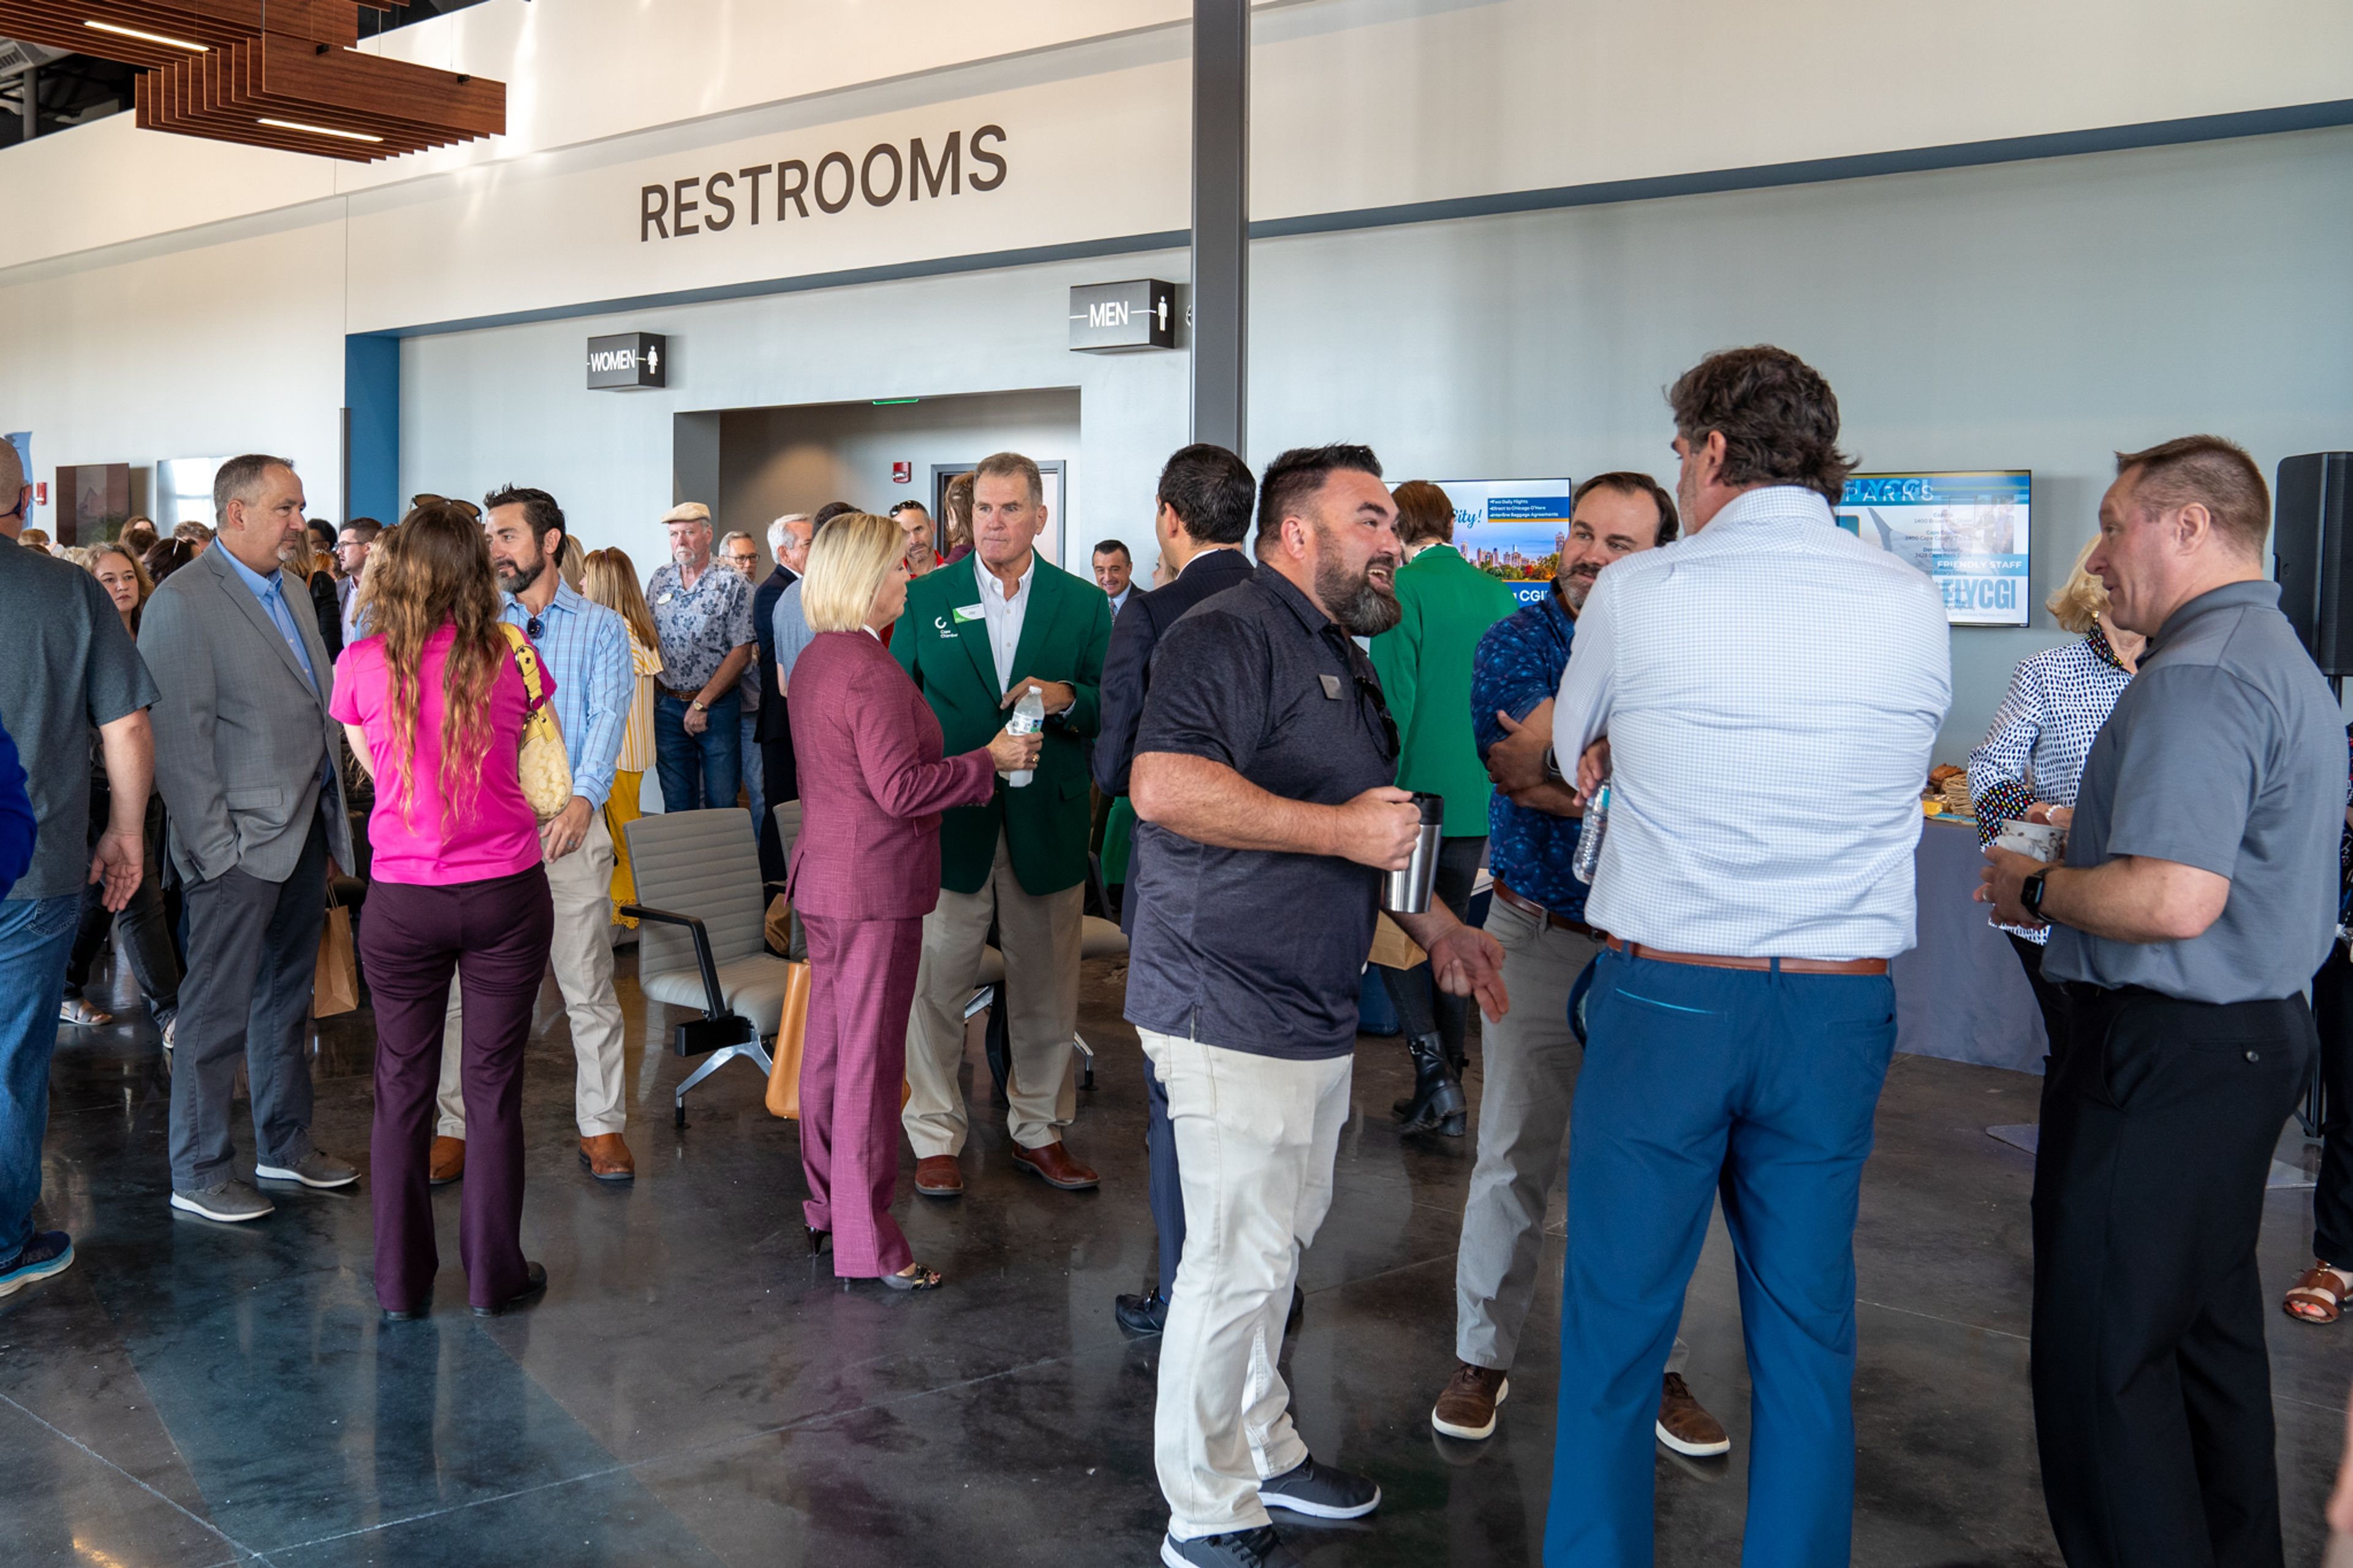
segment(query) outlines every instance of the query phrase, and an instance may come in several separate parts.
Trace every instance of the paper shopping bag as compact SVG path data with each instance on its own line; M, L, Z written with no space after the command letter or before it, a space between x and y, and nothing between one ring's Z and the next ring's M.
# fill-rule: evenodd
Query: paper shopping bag
M789 963L781 1017L772 1053L772 1069L766 1092L765 1106L775 1117L797 1120L800 1114L799 1088L810 988L810 972L807 963Z
M1377 915L1376 931L1368 960L1373 964L1400 970L1411 969L1425 961L1429 955L1385 912Z
M347 908L330 901L315 963L312 1018L319 1018L351 1012L358 1006L358 979L351 913Z

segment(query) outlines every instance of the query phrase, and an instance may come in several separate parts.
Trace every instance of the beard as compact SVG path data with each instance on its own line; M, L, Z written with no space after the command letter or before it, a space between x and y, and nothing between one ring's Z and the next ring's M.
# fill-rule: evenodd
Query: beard
M1353 573L1339 561L1336 537L1318 525L1320 559L1315 576L1316 595L1332 618L1352 636L1371 637L1392 628L1401 620L1402 609L1389 583L1373 576L1375 564L1394 570L1394 561L1379 559Z
M1578 570L1562 574L1556 579L1565 603L1573 614L1581 612L1598 578L1598 571L1589 573Z
M504 562L494 563L496 575L501 590L510 595L518 595L536 582L545 568L544 561L533 561L527 570Z

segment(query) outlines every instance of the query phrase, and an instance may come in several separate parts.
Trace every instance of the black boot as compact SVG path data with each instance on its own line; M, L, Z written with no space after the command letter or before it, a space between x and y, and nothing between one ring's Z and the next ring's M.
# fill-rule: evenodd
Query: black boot
M1408 1049L1416 1069L1415 1091L1409 1098L1394 1102L1393 1110L1407 1132L1436 1130L1448 1137L1464 1136L1466 1098L1456 1075L1446 1059L1437 1035L1409 1038Z

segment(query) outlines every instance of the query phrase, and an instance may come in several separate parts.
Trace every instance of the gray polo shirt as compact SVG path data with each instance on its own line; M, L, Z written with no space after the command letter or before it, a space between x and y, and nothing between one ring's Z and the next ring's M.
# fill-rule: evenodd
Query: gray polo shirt
M2113 988L2136 985L2184 1000L2218 1004L2287 997L2302 991L2330 951L2337 905L2337 842L2343 824L2345 740L2337 701L2277 605L2280 589L2271 582L2241 582L2212 590L2176 610L2159 632L2086 756L2066 854L2069 866L2092 867L2127 854L2193 866L2232 879L2224 911L2200 937L2177 942L2127 944L2054 925L2044 964L2046 975Z
M86 885L90 863L91 731L156 702L158 692L109 595L88 572L65 561L25 549L0 533L0 624L7 626L8 652L0 658L0 720L18 748L39 829L32 866L8 894L13 900L31 900L77 893Z
M1137 914L1130 949L1125 1017L1142 1028L1252 1054L1292 1059L1328 1058L1354 1050L1360 975L1372 941L1382 873L1340 858L1215 847L1145 821L1135 827L1131 879ZM1337 805L1396 779L1398 739L1369 658L1302 591L1268 568L1198 605L1165 632L1154 655L1134 752L1197 755L1225 765L1277 797Z

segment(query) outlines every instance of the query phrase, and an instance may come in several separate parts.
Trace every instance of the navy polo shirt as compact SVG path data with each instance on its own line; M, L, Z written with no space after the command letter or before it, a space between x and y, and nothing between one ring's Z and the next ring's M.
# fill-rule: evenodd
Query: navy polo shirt
M1356 1035L1359 980L1373 934L1382 873L1341 858L1212 847L1145 821L1136 826L1131 875L1138 921L1131 940L1125 1016L1141 1028L1256 1055L1314 1060L1350 1053ZM1134 753L1171 752L1217 761L1275 796L1338 805L1397 778L1396 734L1369 658L1302 591L1277 572L1262 569L1251 579L1204 600L1166 631L1154 656Z

